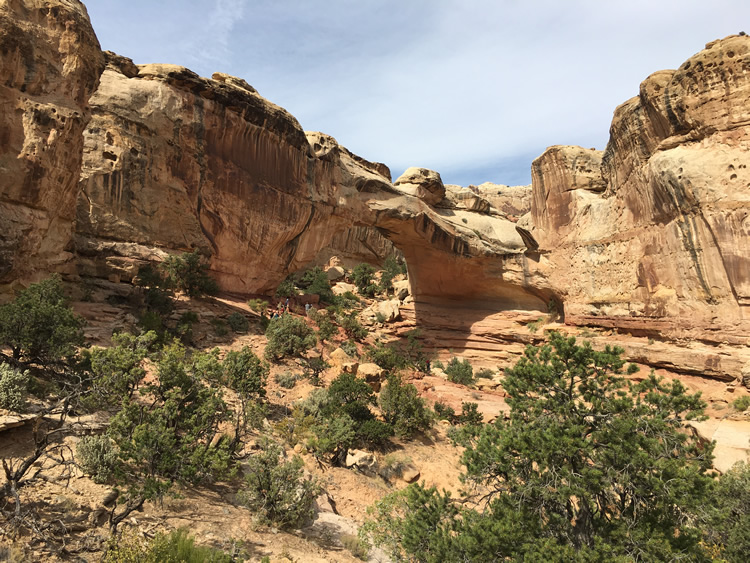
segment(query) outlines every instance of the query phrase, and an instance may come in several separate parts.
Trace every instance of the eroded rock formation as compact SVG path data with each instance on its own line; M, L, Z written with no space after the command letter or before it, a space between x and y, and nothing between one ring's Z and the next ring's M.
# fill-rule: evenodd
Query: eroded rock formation
M710 44L675 71L660 71L645 79L637 96L616 108L606 151L555 145L532 163L533 187L445 186L437 172L412 167L393 183L387 166L357 157L324 133L306 133L292 115L265 99L244 80L219 73L208 79L176 65L139 65L112 53L102 54L81 4L73 0L6 0L0 4L1 51L0 128L0 283L69 265L74 217L78 272L84 275L131 277L143 261L161 259L165 253L202 249L223 290L241 293L270 292L288 272L298 270L336 247L383 256L393 243L407 259L417 322L441 324L440 311L462 310L460 325L465 332L503 310L544 312L553 303L568 323L597 325L644 333L746 345L750 332L750 172L747 167L750 144L750 37L734 36Z
M75 0L2 0L0 4L0 284L66 267L71 258L71 240L83 142L82 132L88 120L88 98L96 88L103 65L100 47L83 5Z
M573 147L551 147L533 164L533 233L552 264L550 283L562 293L568 322L594 324L745 344L750 330L750 173L747 169L750 138L750 37L735 36L711 43L675 71L659 71L642 82L639 95L616 108L609 143L604 153Z

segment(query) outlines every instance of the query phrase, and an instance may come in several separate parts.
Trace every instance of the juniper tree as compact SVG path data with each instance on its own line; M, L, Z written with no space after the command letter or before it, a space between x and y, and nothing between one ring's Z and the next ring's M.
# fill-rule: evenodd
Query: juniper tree
M548 343L540 347L528 347L523 358L507 373L503 384L510 409L510 418L483 425L462 456L466 469L463 480L477 486L479 509L444 510L439 518L434 518L435 507L444 505L446 496L431 489L401 498L401 504L382 510L371 528L377 533L390 526L396 529L404 541L394 548L394 555L420 561L496 561L508 558L530 560L639 560L704 559L694 515L707 498L713 482L709 474L714 444L701 443L686 427L687 421L703 419L705 404L698 394L690 394L679 381L666 382L652 374L636 384L623 377L622 349L609 347L597 352L587 342L579 346L574 339L552 332Z

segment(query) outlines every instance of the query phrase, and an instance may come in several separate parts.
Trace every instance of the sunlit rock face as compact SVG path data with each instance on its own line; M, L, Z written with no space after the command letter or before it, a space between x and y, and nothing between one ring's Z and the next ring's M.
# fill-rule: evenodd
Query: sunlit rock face
M609 142L604 154L575 147L552 147L533 163L533 233L553 266L550 282L562 296L568 321L643 330L656 329L701 339L745 341L750 330L750 171L750 37L736 35L710 44L675 71L659 71L642 82L639 95L616 108Z
M0 284L47 274L50 270L64 270L71 265L71 241L83 142L82 132L89 118L87 100L97 86L103 63L99 45L83 5L75 0L3 0L0 4Z
M245 294L272 291L285 275L336 253L377 263L396 248L407 258L417 321L430 322L428 311L461 308L472 313L461 322L468 326L503 310L545 312L552 303L569 323L608 326L635 332L656 332L715 342L747 343L750 301L750 173L747 168L750 141L750 38L738 35L714 42L675 71L656 72L642 83L639 94L616 109L606 150L552 146L532 164L532 188L494 185L445 186L436 171L412 167L394 182L387 167L352 154L327 134L304 131L294 116L260 96L245 80L218 73L208 79L175 65L134 65L129 59L101 51L82 5L72 0L7 0L0 4L0 76L0 173L0 284L71 267L74 250L79 274L130 279L141 264L175 252L199 249L209 258L211 270L224 290Z
M145 247L176 251L199 249L211 258L211 267L221 286L228 291L251 292L272 289L284 273L309 261L326 241L326 233L344 229L345 218L335 214L338 196L330 179L331 170L316 158L299 123L289 113L261 97L243 81L222 75L207 80L184 68L170 65L134 65L127 59L110 54L99 88L91 99L92 119L84 135L84 161L78 201L78 245L85 273L100 274L114 269L131 276Z
M487 293L507 306L539 306L539 300L521 287L525 245L510 220L464 209L436 209L424 201L424 194L412 195L391 183L388 168L353 155L325 133L304 133L293 116L264 99L245 83L222 74L212 79L201 78L184 68L167 65L134 65L127 59L109 53L99 89L91 99L92 119L84 134L84 160L78 202L78 245L83 274L132 276L143 259L158 257L160 251L202 250L210 258L212 271L225 291L252 293L272 290L286 274L312 261L323 247L352 241L345 234L355 228L375 229L403 251L413 275L416 296L482 298ZM418 168L409 188L431 194L425 186L443 188L437 173ZM498 252L511 256L507 266L494 257ZM508 280L497 284L500 271Z

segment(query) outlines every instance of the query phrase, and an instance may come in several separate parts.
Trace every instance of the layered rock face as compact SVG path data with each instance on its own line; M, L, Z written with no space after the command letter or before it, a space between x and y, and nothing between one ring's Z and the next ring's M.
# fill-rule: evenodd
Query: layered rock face
M91 98L92 120L84 135L84 158L78 203L78 246L85 274L102 275L114 271L127 278L135 272L140 261L158 250L180 251L200 248L211 260L211 268L224 290L247 293L271 290L285 274L312 260L333 234L351 225L349 212L337 213L339 193L333 187L331 166L316 158L303 130L290 114L261 97L246 82L219 74L212 79L201 78L185 68L168 65L135 65L129 60L109 53L99 89Z
M83 142L82 132L89 118L88 99L97 86L103 63L100 47L83 5L76 0L1 0L0 5L0 284L67 267L71 258L71 241Z
M243 294L272 291L285 275L338 250L356 260L376 261L397 247L407 260L417 323L449 323L460 316L463 333L503 310L545 312L552 301L569 322L744 345L750 333L750 171L750 37L737 36L714 42L675 71L659 71L642 82L639 95L616 108L606 151L553 146L532 164L533 187L488 185L475 187L445 186L437 172L412 167L393 183L387 166L358 158L324 133L306 133L292 115L261 97L246 81L217 72L210 80L173 65L135 65L127 58L101 52L82 5L74 0L6 0L0 3L0 110L0 284L69 265L73 221L80 274L130 279L144 261L162 259L165 253L200 249L210 260L212 272L224 290ZM463 311L437 320L442 311Z
M744 344L750 331L750 173L747 169L750 151L750 37L734 36L710 44L675 71L659 71L642 82L639 95L616 108L609 143L604 153L573 147L552 147L533 163L533 232L553 266L550 282L564 298L567 322L612 326Z

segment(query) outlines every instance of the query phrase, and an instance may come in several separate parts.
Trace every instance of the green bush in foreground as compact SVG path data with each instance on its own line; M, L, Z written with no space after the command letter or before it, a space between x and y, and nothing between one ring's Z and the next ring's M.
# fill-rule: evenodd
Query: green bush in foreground
M23 371L16 369L9 365L4 363L0 363L0 408L6 409L15 412L21 412L25 409L27 392L28 385L30 376L28 371Z
M696 516L710 497L713 484L710 474L713 444L703 444L683 427L686 421L703 419L705 403L677 381L667 383L653 375L636 384L621 376L624 365L621 349L608 347L595 352L588 342L579 347L574 339L551 332L548 345L527 348L525 355L507 374L503 384L510 409L510 419L499 417L494 423L481 425L469 440L462 460L467 469L462 479L479 486L485 495L480 511L452 501L447 494L415 485L374 505L367 528L373 540L387 549L396 560L433 561L484 561L503 560L558 561L706 560L701 531L696 526Z
M314 515L313 503L322 490L315 478L307 479L304 476L302 460L295 455L290 461L283 460L281 447L265 438L261 445L261 451L255 454L249 459L246 469L245 487L240 491L239 500L252 510L257 511L263 520L283 528L294 528L302 525Z
M705 527L708 541L721 555L715 559L728 561L732 563L744 563L750 553L750 462L738 462L727 472L720 477L715 490L705 508Z

